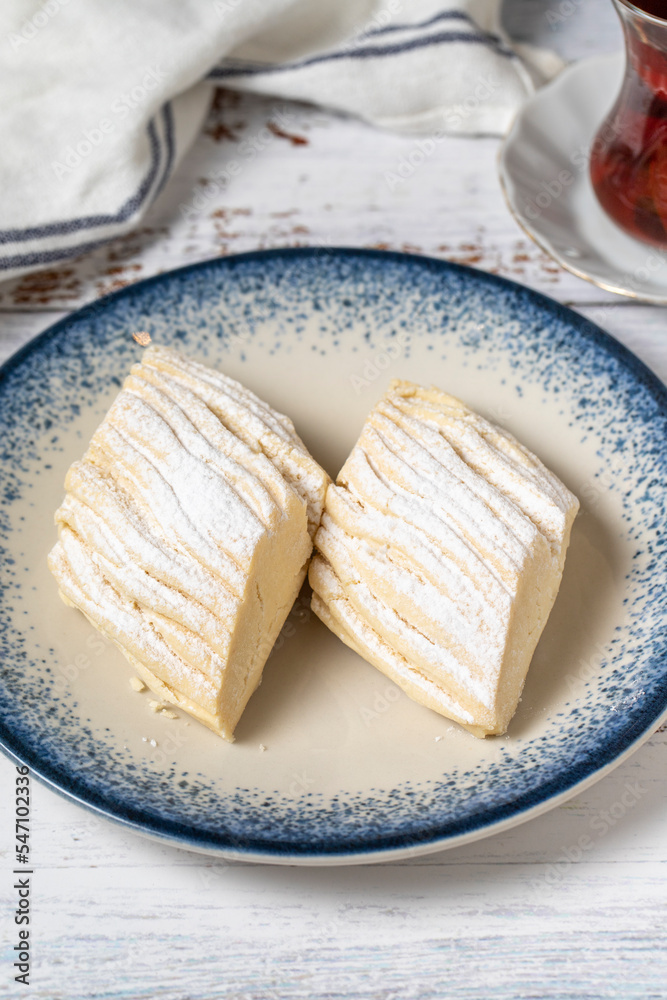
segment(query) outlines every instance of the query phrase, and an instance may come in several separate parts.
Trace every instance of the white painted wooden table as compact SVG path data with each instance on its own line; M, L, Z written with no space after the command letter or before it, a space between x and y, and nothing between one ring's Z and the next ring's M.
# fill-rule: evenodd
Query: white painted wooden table
M14 941L12 875L14 767L0 758L3 959L0 996L75 1000L79 998L275 1000L286 998L501 1000L667 997L667 788L663 771L667 739L663 731L609 777L566 805L507 834L414 861L359 868L317 869L230 865L156 844L95 818L33 781L33 961L30 987L14 984L7 956ZM392 191L384 178L414 146L414 140L383 133L321 111L292 105L289 135L276 134L226 187L211 181L230 157L240 157L241 141L258 136L277 110L271 101L220 94L201 139L138 231L83 259L0 287L0 354L3 358L67 311L123 284L182 264L247 249L318 244L404 249L466 263L525 282L600 322L667 380L666 310L623 301L565 273L535 247L511 220L496 180L497 139L450 139L406 182ZM511 0L504 15L515 35L557 48L570 59L618 47L619 35L608 0ZM634 807L622 805L626 785L637 781L642 791ZM202 210L186 219L179 209L201 193ZM577 844L584 835L591 845L578 856ZM561 18L550 24L547 9Z

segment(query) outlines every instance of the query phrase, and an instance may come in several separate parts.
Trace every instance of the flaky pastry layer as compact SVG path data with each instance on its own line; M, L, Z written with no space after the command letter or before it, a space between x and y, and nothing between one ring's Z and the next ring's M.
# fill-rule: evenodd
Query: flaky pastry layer
M66 476L66 497L56 514L60 537L48 560L65 602L78 608L121 649L147 684L162 700L178 705L230 741L244 707L260 681L263 667L304 579L314 534L320 520L328 477L306 450L290 421L235 381L168 348L153 346L144 352L94 436L82 460L73 464Z
M530 661L558 592L571 528L579 501L542 462L511 435L440 390L395 380L367 419L359 439L334 483L329 486L309 574L313 592L313 610L340 638L399 685L410 697L468 728L476 736L503 733L517 707Z

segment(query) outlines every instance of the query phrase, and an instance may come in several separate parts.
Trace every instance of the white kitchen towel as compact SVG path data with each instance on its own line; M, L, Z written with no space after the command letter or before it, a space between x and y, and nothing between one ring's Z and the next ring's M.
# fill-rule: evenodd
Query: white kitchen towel
M358 116L379 127L439 136L445 132L502 134L524 98L561 66L555 56L515 49L499 26L500 0L363 0L103 0L83 6L79 0L2 0L0 7L0 278L8 278L74 257L135 227L166 182L203 125L214 84L316 103Z

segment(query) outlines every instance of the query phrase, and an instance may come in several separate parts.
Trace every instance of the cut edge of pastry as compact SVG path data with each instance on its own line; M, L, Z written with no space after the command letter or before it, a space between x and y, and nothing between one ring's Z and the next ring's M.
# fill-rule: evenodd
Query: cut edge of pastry
M343 641L391 679L414 700L457 722L477 737L504 734L516 710L531 661L558 592L578 500L541 461L510 434L486 420L455 397L402 380L393 380L385 394L369 413L359 437L325 499L325 510L309 571L313 612ZM446 482L455 483L457 468L470 488L478 484L477 501L487 539L475 572L486 572L508 591L496 663L484 665L481 649L476 656L482 675L486 669L490 686L488 698L474 698L473 672L464 685L450 672L425 658L421 623L435 622L431 611L408 612L416 598L398 585L406 559L392 566L391 547L397 543L401 504L393 505L391 491L415 504L414 519L404 523L423 529L428 510L439 503L438 516L450 525L453 500ZM496 530L510 531L519 529L505 573L498 573L488 545ZM374 449L388 447L396 470L410 468L411 434L414 442L415 474L397 487ZM444 460L441 490L420 495L417 484L439 475L437 461ZM475 541L464 524L466 506L458 508L464 520L453 531L465 545ZM339 499L339 493L362 506L354 522ZM367 508L375 520L370 536L359 533ZM460 450L456 445L456 418L462 422L465 441ZM471 644L485 618L471 618ZM456 600L443 597L446 614L456 613ZM421 564L416 562L415 583L424 574ZM384 524L385 538L378 537L378 518ZM452 559L452 549L444 547L443 559ZM486 506L495 497L498 514ZM462 660L457 668L463 680L466 675ZM367 495L375 483L378 496ZM382 572L390 574L384 586Z
M264 666L306 576L315 527L308 521L321 513L329 477L306 450L289 421L236 382L193 362L197 371L210 372L221 393L228 384L236 398L231 408L249 406L257 429L272 440L268 450L246 428L242 437L235 434L197 392L197 380L189 379L186 393L174 383L173 393L150 374L144 391L140 383L143 364L135 365L94 435L83 458L68 469L65 500L56 513L59 537L47 559L64 603L81 611L91 624L121 650L139 676L163 702L181 708L229 742L248 702L260 682ZM209 489L234 505L229 530L241 535L226 535L226 507L220 508L214 533L207 518L197 518ZM166 501L174 510L183 503L189 536L181 541L161 519ZM205 606L179 587L179 579L200 579L208 589ZM150 349L162 365L176 368L189 362L169 348ZM187 472L195 459L204 491L200 497ZM156 512L152 509L150 485L154 481L164 491ZM229 629L230 640L219 645L215 616ZM122 527L132 507L132 542L129 549ZM106 428L113 429L111 461L104 448ZM178 552L182 567L176 574L168 552ZM97 474L71 477L74 467L84 471L89 465ZM97 513L94 497L113 491ZM179 450L176 465L169 465L168 445ZM220 606L211 585L217 580L225 600ZM209 639L203 638L196 622L207 624ZM256 477L251 484L228 477ZM191 493L196 510L187 509ZM217 439L219 458L211 451ZM253 529L245 540L245 524Z
M475 725L469 712L445 691L413 666L399 653L393 650L375 631L364 623L346 597L343 588L338 585L336 597L325 602L314 588L310 606L320 620L349 647L386 676L414 701L457 723L479 738L491 734L482 727ZM313 588L321 583L321 575L330 574L331 584L337 579L325 559L316 552L311 562Z

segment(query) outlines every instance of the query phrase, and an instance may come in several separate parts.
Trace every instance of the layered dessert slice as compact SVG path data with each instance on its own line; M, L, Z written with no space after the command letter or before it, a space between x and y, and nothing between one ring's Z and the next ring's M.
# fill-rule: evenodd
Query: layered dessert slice
M359 439L336 480L329 488L309 573L313 610L342 640L399 685L411 698L458 722L479 737L504 732L517 706L530 661L559 589L571 527L578 508L578 500L542 463L513 437L440 390L395 380L367 419Z
M304 579L329 479L298 438L291 422L237 382L166 347L150 347L134 367L84 455L66 474L66 498L56 514L60 536L48 559L64 602L79 608L96 627L120 647L145 683L164 701L182 707L229 741L247 702L260 681L263 667Z

